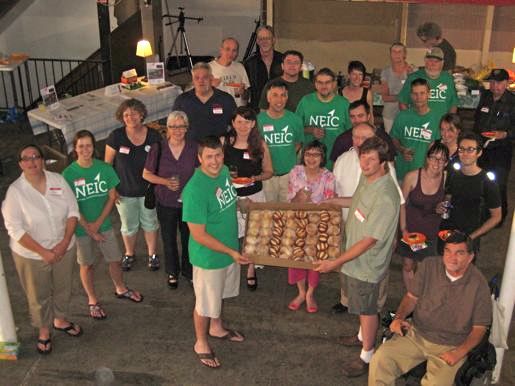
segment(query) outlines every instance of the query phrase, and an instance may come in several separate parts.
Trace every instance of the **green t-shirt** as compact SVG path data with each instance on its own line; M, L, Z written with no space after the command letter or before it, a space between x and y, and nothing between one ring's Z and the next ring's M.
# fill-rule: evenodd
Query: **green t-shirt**
M395 166L398 179L402 180L406 173L424 166L426 154L430 144L434 141L440 138L440 134L439 125L440 117L431 110L424 115L420 115L412 109L408 109L399 112L394 121L390 135L393 138L397 139L403 147L407 147L414 150L414 155L412 161L405 161L401 154L397 154L395 161Z
M390 263L392 252L392 244L397 231L400 206L400 195L391 176L388 172L387 174L369 184L365 176L361 175L359 184L353 196L348 218L345 224L346 250L365 237L371 237L377 240L374 246L355 258L342 265L341 271L346 274L362 281L376 283L382 279Z
M200 168L196 169L192 177L185 186L182 194L183 204L183 221L196 224L204 224L207 233L231 249L238 250L238 231L236 209L237 193L231 181L228 168L224 166L217 178L208 177ZM205 269L222 269L235 262L229 255L214 251L196 241L190 236L188 245L191 265Z
M430 89L430 95L428 103L431 110L437 115L439 119L453 107L458 105L458 99L453 78L448 72L442 71L440 75L436 80L429 77L424 69L422 69L410 74L407 78L402 89L398 95L399 102L411 106L411 85L412 81L418 78L426 79L428 81Z
M265 110L257 115L258 128L270 151L274 173L276 175L283 175L289 173L291 169L295 166L297 159L295 145L300 144L304 142L304 130L303 125L299 117L295 114L285 109L283 117L277 119L271 118Z
M74 193L77 200L80 212L87 222L93 222L100 216L108 199L109 191L117 186L120 181L112 166L100 160L94 159L92 165L88 168L83 168L75 161L65 169L62 174ZM108 215L98 230L104 232L112 228L110 217ZM82 226L78 224L75 232L77 236L85 236L87 233Z
M315 92L303 97L299 103L296 113L301 117L304 127L313 126L325 129L325 134L321 141L327 146L326 167L332 171L333 162L329 159L336 137L343 133L351 128L351 124L349 116L349 101L344 97L336 94L331 101L327 102L320 101ZM305 143L308 143L315 138L311 135L305 135Z
M282 80L288 85L288 99L285 108L290 111L295 112L299 102L306 95L315 91L314 86L312 81L299 76L298 80L295 82L289 82ZM266 95L269 85L273 82L278 79L283 79L280 77L271 80L266 83L263 89L259 103L259 108L263 110L268 109L269 105L267 100Z

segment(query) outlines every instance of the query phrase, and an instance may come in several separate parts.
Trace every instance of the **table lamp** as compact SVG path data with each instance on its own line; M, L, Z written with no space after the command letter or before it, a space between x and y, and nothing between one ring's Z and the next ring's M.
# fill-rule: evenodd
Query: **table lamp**
M512 63L515 63L515 48L513 48Z
M136 56L142 57L145 58L152 55L153 54L151 46L149 41L144 39L139 41L138 41L137 45Z

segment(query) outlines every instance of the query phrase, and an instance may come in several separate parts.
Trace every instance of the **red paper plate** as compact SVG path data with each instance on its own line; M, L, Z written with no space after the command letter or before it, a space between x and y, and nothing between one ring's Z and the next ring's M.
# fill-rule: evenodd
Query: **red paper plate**
M232 181L234 184L245 185L252 183L252 179L248 177L235 177L237 178L232 178Z
M424 234L416 232L411 232L413 233L410 233L406 236L402 238L403 241L409 245L418 244L424 243L426 241L426 237Z
M494 131L489 131L485 132L482 132L481 135L487 138L495 138L496 134L496 132Z

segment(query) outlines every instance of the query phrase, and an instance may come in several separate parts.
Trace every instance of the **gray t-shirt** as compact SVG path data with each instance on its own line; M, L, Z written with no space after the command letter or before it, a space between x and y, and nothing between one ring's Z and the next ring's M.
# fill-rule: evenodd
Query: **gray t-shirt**
M391 65L382 70L381 75L381 82L387 81L390 96L391 95L398 95L398 94L402 88L407 77L407 73L399 75L393 71ZM393 102L384 102L383 107L383 118L393 120L399 111L398 101Z

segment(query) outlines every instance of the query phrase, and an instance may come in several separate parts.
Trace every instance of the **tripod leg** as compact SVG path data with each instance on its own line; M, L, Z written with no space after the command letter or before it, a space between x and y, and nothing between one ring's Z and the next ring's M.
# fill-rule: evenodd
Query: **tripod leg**
M178 69L181 68L180 58L180 54L177 48L177 45L180 33L178 30L175 36L173 43L168 54L168 56L171 56L173 52L174 53L176 58L177 63L177 67Z
M191 70L193 66L191 55L189 48L189 46L186 35L185 30L182 34L182 40L184 44L186 54L189 61L190 69Z

